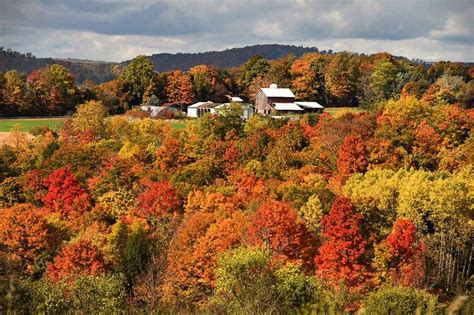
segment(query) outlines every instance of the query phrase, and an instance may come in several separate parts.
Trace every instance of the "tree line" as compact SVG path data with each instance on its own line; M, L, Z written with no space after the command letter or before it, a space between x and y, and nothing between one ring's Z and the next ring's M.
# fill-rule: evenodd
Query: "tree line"
M101 101L107 108L110 114L122 113L135 106L148 103L152 98L153 104L164 103L179 103L184 106L199 100L204 101L226 102L228 95L239 96L249 102L253 101L256 93L260 88L275 83L282 87L290 87L294 92L297 99L318 102L327 107L357 106L375 110L387 100L405 95L411 95L432 103L457 103L467 109L473 106L474 93L473 68L460 63L438 62L428 66L416 63L403 58L396 58L385 52L368 56L345 52L334 54L307 53L298 59L291 55L275 60L270 61L258 56L252 57L241 66L227 69L218 69L213 66L203 65L195 66L188 71L155 72L153 63L146 56L138 56L124 67L115 66L113 71L119 78L100 84L88 80L77 86L73 75L63 65L56 64L34 71L26 77L16 70L0 73L0 116L32 116L65 115L74 113L78 105L86 101L95 100Z

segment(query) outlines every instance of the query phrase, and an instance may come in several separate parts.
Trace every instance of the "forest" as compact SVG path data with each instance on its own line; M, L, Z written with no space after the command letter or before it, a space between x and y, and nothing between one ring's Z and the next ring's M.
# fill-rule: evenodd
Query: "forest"
M53 64L33 71L26 76L22 72L15 70L0 73L0 116L49 116L72 115L78 105L91 100L100 101L106 106L110 114L121 114L137 105L146 104L152 100L154 104L177 103L184 106L200 101L227 102L227 96L239 96L248 102L253 102L256 92L262 87L268 87L271 83L290 88L295 94L297 100L315 101L326 107L346 107L357 106L374 111L389 99L396 99L403 95L412 95L429 103L444 102L451 104L456 103L465 108L472 108L474 100L474 87L473 72L474 67L452 62L438 62L431 65L421 64L385 53L369 55L342 52L334 54L308 53L299 58L290 55L274 60L269 60L254 55L239 67L225 68L217 68L211 65L197 65L186 71L155 72L156 67L150 58L143 56L136 57L125 66L115 65L111 71L117 75L116 79L98 84L89 79L77 86L74 74L61 64Z
M473 313L474 151L473 69L457 63L439 62L427 67L383 53L369 56L345 53L327 55L312 52L298 59L290 56L273 61L254 56L240 67L223 70L203 65L184 71L157 73L151 60L140 55L121 70L118 79L97 85L91 81L76 87L73 75L60 65L48 66L25 77L13 70L2 74L0 111L4 115L73 115L59 132L46 128L35 128L30 136L17 128L11 131L10 141L0 146L0 313L121 313L125 312L251 314L321 313L418 314ZM251 101L257 89L270 83L291 87L298 98L312 99L329 106L359 106L365 111L301 115L296 121L256 115L242 122L239 105L233 103L216 116L208 114L189 122L183 130L172 129L167 121L117 115L156 96L162 102L190 103L198 99L220 99L231 93Z

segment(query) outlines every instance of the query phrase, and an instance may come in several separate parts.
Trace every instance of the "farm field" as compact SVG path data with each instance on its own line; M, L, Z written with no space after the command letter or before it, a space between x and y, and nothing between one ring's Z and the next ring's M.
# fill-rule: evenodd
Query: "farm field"
M14 118L0 119L0 132L9 132L17 123L22 127L23 131L28 132L36 127L48 127L54 130L59 131L63 123L66 118ZM171 128L177 130L184 129L188 123L188 121L170 121Z
M0 119L0 132L9 132L17 123L22 127L23 131L27 132L36 127L48 127L54 130L59 130L64 122L65 118L14 118L10 119Z

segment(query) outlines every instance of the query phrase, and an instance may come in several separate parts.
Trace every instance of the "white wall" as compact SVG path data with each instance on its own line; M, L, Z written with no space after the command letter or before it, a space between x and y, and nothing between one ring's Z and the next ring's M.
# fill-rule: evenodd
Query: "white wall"
M187 116L190 117L198 117L197 112L197 108L192 108L188 107L187 110Z

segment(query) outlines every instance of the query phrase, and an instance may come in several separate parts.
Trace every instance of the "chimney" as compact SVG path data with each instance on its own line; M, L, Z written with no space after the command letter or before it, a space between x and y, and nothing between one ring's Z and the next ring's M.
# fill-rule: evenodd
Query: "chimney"
M274 83L272 83L271 85L270 83L270 88L273 89L277 89L278 87L278 85Z

